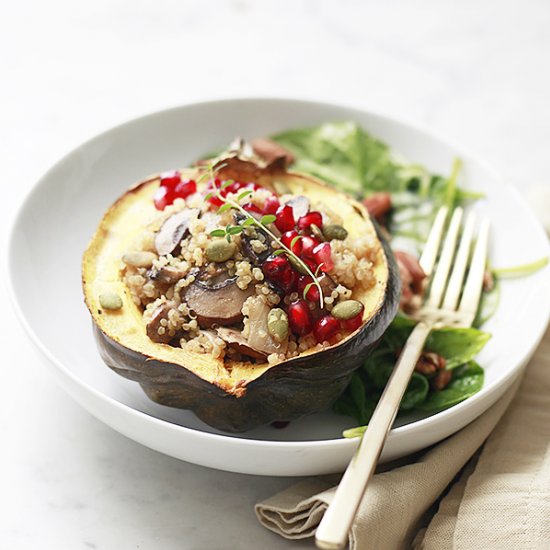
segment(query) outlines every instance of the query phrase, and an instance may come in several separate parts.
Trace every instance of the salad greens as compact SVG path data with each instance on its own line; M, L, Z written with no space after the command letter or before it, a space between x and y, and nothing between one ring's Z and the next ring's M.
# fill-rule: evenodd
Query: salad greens
M453 207L466 200L478 198L483 195L463 190L457 187L457 180L461 165L460 159L455 160L450 176L446 178L430 173L422 166L402 162L395 157L388 146L366 132L355 123L347 121L327 123L312 128L294 129L271 136L273 140L293 153L296 159L292 169L314 175L359 198L378 191L392 192L393 211L388 223L388 229L393 236L412 239L418 250L425 242L436 212L443 205Z
M442 391L432 391L430 384L431 376L414 372L400 406L400 411L419 410L425 412L435 412L453 405L469 397L481 389L483 382L483 370L473 360L490 338L489 334L474 328L443 328L432 332L424 348L445 358L447 370L453 370L453 379ZM361 424L367 424L370 418L392 371L400 351L414 326L414 321L399 314L384 335L377 348L355 374L347 389L334 406L336 412L352 416Z
M395 157L387 145L370 135L353 122L335 122L309 128L296 129L270 136L273 140L292 152L296 158L293 169L314 175L359 198L381 191L391 192L393 209L388 220L388 229L393 238L392 244L396 249L416 247L418 253L426 240L437 210L444 205L451 208L482 195L459 189L457 182L461 166L460 159L454 161L449 178L429 173L424 167L405 163ZM456 404L480 390L483 384L483 369L473 360L489 339L490 335L475 328L446 328L431 332L424 349L446 358L446 369L452 371L452 379L444 389L435 391L431 383L432 376L414 372L400 406L400 411L436 412ZM367 424L393 369L400 351L415 324L413 320L399 314L385 333L378 347L354 375L347 389L334 405L335 411L355 418L360 425ZM476 322L478 327L495 311L498 304L499 289L497 284L493 290L484 296ZM356 436L362 433L361 427L346 431L345 436Z
M339 189L361 199L377 192L391 192L392 209L386 219L387 228L392 237L392 247L397 250L415 249L419 254L426 240L438 209L444 205L451 209L467 201L482 198L483 194L461 189L457 183L462 161L455 159L448 177L430 173L423 166L409 163L395 156L387 145L369 134L352 121L325 123L315 127L293 129L270 136L272 140L290 151L296 159L291 169L316 176ZM477 329L494 314L498 306L500 294L499 278L517 277L533 273L548 264L548 257L519 267L492 270L494 281L492 289L484 291L473 328L446 328L433 331L426 343L425 350L445 358L445 370L453 372L451 380L443 389L435 390L433 376L414 372L400 406L400 411L416 411L434 413L452 406L475 394L483 387L484 372L474 359L490 338L489 334ZM335 411L355 418L360 426L344 431L344 437L357 437L363 433L392 371L400 351L415 324L413 320L403 315L398 315L385 333L378 347L359 370L355 372L346 390L334 405Z

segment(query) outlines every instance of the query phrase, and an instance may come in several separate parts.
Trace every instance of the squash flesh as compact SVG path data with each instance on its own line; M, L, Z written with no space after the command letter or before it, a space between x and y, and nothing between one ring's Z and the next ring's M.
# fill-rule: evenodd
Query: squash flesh
M126 192L106 213L83 257L83 284L86 303L97 327L105 335L122 346L149 358L187 369L203 380L220 388L228 394L238 396L245 395L247 385L281 364L273 365L266 363L231 362L229 370L225 367L223 359L217 359L205 354L192 353L184 349L153 342L147 337L141 309L135 305L121 275L121 257L131 246L136 232L156 214L152 197L159 184L159 179L151 179ZM367 232L376 236L376 231L365 209L361 204L308 176L289 173L282 173L272 177L272 183L281 182L295 194L305 194L313 203L320 202L342 218L350 237L359 237ZM378 312L384 302L388 278L388 263L380 244L375 267L376 284L366 292L354 291L352 297L365 305L362 327L331 348L340 346L350 339ZM120 311L105 311L99 304L99 295L107 291L114 291L122 298L123 306ZM299 357L306 357L320 352L315 348L302 353ZM186 177L192 177L193 172L184 173ZM297 359L293 358L283 363Z

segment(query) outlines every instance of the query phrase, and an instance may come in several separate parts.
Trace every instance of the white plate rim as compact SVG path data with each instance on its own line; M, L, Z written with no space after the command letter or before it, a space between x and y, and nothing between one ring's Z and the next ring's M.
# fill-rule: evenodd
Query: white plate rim
M63 375L74 384L83 388L97 399L134 417L160 428L186 432L189 436L210 441L231 442L232 445L246 447L250 445L271 448L283 447L291 450L305 447L313 449L337 446L354 448L358 441L344 438L290 441L280 441L261 439L248 439L244 437L211 433L175 424L130 407L103 393L78 377L49 351L46 345L37 335L26 318L17 297L12 269L16 232L26 207L32 196L41 186L46 184L51 173L69 156L109 133L159 114L196 106L206 106L234 102L262 101L269 102L277 101L309 104L313 103L321 107L344 108L361 111L383 122L405 126L453 149L463 158L467 158L477 163L499 180L536 222L537 229L544 236L544 231L540 223L517 189L503 179L491 165L471 152L468 148L433 131L416 122L412 122L402 117L395 117L346 101L330 102L319 99L278 94L277 96L263 95L249 95L227 96L205 100L185 102L163 109L156 109L141 116L134 117L98 133L66 153L45 172L29 189L20 203L12 220L8 234L7 261L4 266L10 300L19 320L33 343L55 369L57 375ZM484 387L481 391L461 403L426 418L392 429L391 434L396 436L408 434L421 429L428 424L446 423L456 416L460 416L463 409L498 392L502 385L517 377L519 371L532 355L543 337L550 318L550 294L545 303L547 311L545 320L532 335L529 345L529 352L517 362L517 367L511 370L490 387ZM66 387L70 394L78 400L74 391ZM550 255L550 243L547 243L547 254Z

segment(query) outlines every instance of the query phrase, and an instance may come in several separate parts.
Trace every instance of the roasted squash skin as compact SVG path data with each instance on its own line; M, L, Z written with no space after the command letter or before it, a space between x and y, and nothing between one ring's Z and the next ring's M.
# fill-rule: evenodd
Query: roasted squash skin
M181 364L155 355L158 344L146 350L137 351L124 345L119 337L111 335L101 324L101 315L110 315L105 312L99 313L91 295L92 284L88 266L97 250L90 246L85 254L83 266L83 283L86 302L94 320L94 334L103 361L118 374L139 383L149 398L160 404L194 411L199 418L209 425L227 432L242 432L275 421L286 421L324 410L334 402L347 386L354 371L362 365L396 314L400 295L400 278L391 250L379 231L375 228L387 274L383 295L376 308L359 329L339 343L321 351L302 355L272 366L261 365L255 373L255 366L234 371L243 373L242 378L233 380L230 385L213 375L205 376L204 371L194 367L188 355ZM371 224L363 206L339 192L340 200L346 200ZM323 184L311 178L295 174L294 177L318 186ZM150 179L140 185L150 185L155 179ZM97 232L108 233L101 225ZM206 358L196 358L202 363ZM135 193L139 186L128 193Z

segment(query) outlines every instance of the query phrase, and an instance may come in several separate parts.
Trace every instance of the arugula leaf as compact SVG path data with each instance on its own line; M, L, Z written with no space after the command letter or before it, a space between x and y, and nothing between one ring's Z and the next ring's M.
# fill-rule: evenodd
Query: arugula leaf
M456 369L453 373L453 378L447 387L440 391L429 393L427 399L416 408L425 412L436 412L450 407L457 404L478 392L482 388L484 380L484 371L475 361L471 361L459 369Z

